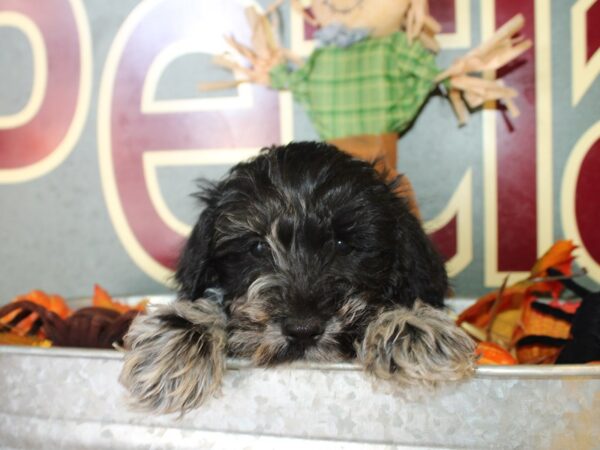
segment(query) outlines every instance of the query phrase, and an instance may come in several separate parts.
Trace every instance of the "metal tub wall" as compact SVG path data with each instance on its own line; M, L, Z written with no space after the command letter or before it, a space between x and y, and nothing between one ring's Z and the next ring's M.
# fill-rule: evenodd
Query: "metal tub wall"
M433 390L396 388L384 382L371 380L356 366L349 364L299 364L271 369L250 368L242 361L230 360L221 395L186 416L157 416L129 411L124 401L125 391L117 382L122 363L121 355L113 351L0 347L0 448L240 448L303 448L309 444L318 448L363 448L444 447L457 448L600 448L600 366L552 366L480 367L474 378L463 383L450 383Z

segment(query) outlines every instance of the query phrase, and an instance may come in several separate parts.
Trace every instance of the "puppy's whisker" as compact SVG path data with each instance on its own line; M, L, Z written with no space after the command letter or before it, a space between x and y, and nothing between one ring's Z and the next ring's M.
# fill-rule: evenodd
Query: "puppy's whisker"
M276 359L277 355L287 347L287 341L281 332L280 327L270 324L262 335L259 345L252 356L254 363L258 365L267 365Z
M335 318L333 318L327 322L322 338L327 338L336 334L342 331L343 327L342 324L339 319Z
M322 339L317 346L309 347L305 352L304 359L312 361L327 362L338 361L342 359L342 355L337 348L337 341L332 339L331 343L325 343Z

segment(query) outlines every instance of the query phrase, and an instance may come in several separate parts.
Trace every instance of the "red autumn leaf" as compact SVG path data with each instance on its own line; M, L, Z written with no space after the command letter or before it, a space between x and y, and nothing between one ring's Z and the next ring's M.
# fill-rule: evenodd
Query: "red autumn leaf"
M549 306L560 309L567 313L574 314L577 310L581 304L581 300L575 301L562 301L557 299L553 299L553 300L549 302Z

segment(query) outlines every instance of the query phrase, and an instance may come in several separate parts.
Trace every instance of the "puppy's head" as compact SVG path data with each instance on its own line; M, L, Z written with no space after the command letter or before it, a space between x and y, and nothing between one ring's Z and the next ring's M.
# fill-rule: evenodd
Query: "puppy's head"
M367 325L379 312L396 304L411 306L417 297L435 306L441 306L447 283L443 264L422 230L418 221L409 212L404 202L393 193L394 186L386 183L370 164L353 158L326 144L308 143L293 143L286 146L267 149L254 159L233 167L225 179L203 190L199 196L206 205L182 253L176 276L181 298L192 300L202 297L211 297L222 303L228 316L229 350L232 355L250 357L258 364L270 364L297 359L330 360L354 355L354 342L361 338Z

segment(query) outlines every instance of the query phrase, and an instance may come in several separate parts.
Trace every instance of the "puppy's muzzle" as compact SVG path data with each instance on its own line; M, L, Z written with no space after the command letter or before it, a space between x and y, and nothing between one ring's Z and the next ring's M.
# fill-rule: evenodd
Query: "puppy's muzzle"
M316 344L324 331L324 326L321 320L313 317L314 318L286 318L282 323L282 332L290 342L306 347Z

